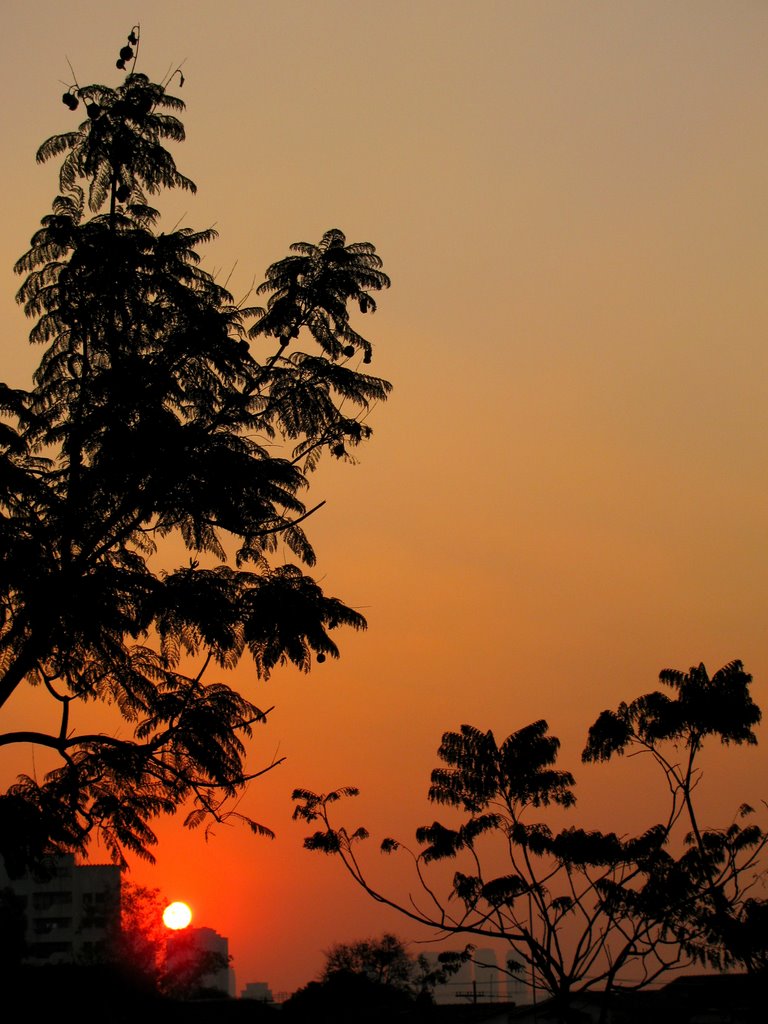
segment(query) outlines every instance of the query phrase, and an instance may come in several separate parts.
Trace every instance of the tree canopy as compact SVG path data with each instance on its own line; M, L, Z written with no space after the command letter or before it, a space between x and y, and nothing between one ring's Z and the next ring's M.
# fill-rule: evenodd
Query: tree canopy
M352 786L325 794L297 789L295 815L317 829L305 838L304 847L338 857L355 882L373 898L441 935L464 935L473 943L480 937L508 944L508 973L550 995L561 1018L566 1020L571 999L580 992L642 988L668 972L697 962L716 967L740 966L754 972L766 969L765 900L759 887L768 834L758 823L753 808L743 804L724 828L704 828L699 821L700 754L706 739L717 739L724 744L753 744L760 712L750 696L751 677L739 662L731 662L710 677L703 664L684 672L665 670L659 680L673 695L657 690L601 714L590 730L582 760L603 762L630 749L650 755L660 770L669 799L667 818L631 836L570 825L554 829L541 815L550 806L572 815L576 802L573 775L556 767L560 744L543 719L518 729L500 743L491 732L468 725L444 734L438 752L441 764L432 772L428 800L453 812L450 824L436 820L418 829L413 848L392 837L381 841L381 852L409 856L414 868L414 889L406 897L391 895L369 880L359 847L369 836L365 826L349 829L335 822L337 801L358 794ZM456 964L472 958L473 944L451 959ZM455 862L452 876L439 868Z
M226 801L263 770L246 765L248 739L269 711L231 684L228 672L248 657L257 679L288 662L307 672L313 663L340 655L334 634L342 627L365 629L365 618L307 575L316 558L305 528L314 507L305 500L310 475L323 453L348 462L371 433L368 414L391 390L388 382L360 369L372 360L373 346L351 323L352 303L360 315L376 309L374 294L390 285L373 244L350 242L334 227L315 244L300 242L268 269L258 290L262 306L239 305L203 266L200 250L216 233L182 226L160 231L160 214L148 201L168 188L195 189L165 145L184 141L183 102L169 91L179 72L158 83L136 70L139 37L134 29L117 63L128 70L120 86L71 84L64 105L85 115L78 126L43 142L37 161L60 160L59 191L15 269L24 278L17 297L33 323L29 339L42 353L29 388L0 387L0 557L0 708L24 685L44 690L59 720L52 730L37 723L0 734L0 745L33 743L58 759L42 781L23 775L0 798L0 850L10 871L21 870L41 854L84 849L95 830L118 860L128 851L151 857L153 819L186 803L189 826L228 814ZM95 702L117 709L124 723L119 736L79 728L78 709ZM267 827L249 819L253 831L269 835Z

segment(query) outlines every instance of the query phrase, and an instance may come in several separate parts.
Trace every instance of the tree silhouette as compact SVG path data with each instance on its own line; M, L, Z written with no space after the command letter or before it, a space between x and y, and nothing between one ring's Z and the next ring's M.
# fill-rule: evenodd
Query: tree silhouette
M379 939L359 940L353 943L338 943L326 952L324 966L321 980L327 981L330 976L339 971L347 971L365 975L375 982L409 990L415 964L402 942L393 934L385 934Z
M351 943L337 943L325 953L325 963L320 980L326 984L339 972L362 975L377 985L384 985L413 995L429 995L438 983L445 981L446 972L431 965L424 955L413 956L403 942L396 936L387 932L379 938L359 940Z
M629 751L649 754L663 773L671 798L670 824L682 819L690 830L685 837L686 851L676 863L662 865L668 877L649 891L652 901L661 900L667 922L684 949L695 959L721 969L737 965L752 971L765 969L767 947L764 927L768 903L753 896L759 858L768 840L765 833L751 820L754 809L745 803L739 807L736 820L724 829L706 829L701 826L693 794L702 777L696 761L706 738L715 736L723 744L757 744L754 728L762 716L749 691L752 678L736 660L721 668L710 678L703 663L687 671L664 670L659 680L671 693L655 690L611 711L604 711L590 729L583 761L605 761ZM631 912L642 913L649 893L615 893Z
M303 670L340 652L331 634L339 627L365 628L363 615L325 592L300 565L280 560L282 550L309 568L316 559L304 527L312 511L301 496L323 450L346 461L371 432L366 418L373 404L386 400L391 385L360 370L372 346L349 325L348 300L364 311L376 308L372 293L390 285L372 244L349 244L336 228L316 246L298 242L295 255L271 266L260 289L266 307L243 308L201 265L200 249L216 232L179 227L164 233L147 198L167 188L194 189L163 144L183 141L182 102L160 84L134 71L138 36L134 28L118 62L134 64L119 87L73 85L63 97L69 109L84 104L87 117L76 129L46 140L38 152L39 162L63 156L57 196L15 269L25 277L17 298L34 321L29 340L43 351L30 389L0 388L0 553L0 708L25 684L45 690L59 718L54 729L33 727L0 734L0 744L33 743L59 758L42 782L24 775L0 797L0 850L10 871L21 870L45 853L84 849L96 830L118 860L126 850L150 857L153 818L187 804L189 826L229 814L227 801L264 770L246 766L246 743L268 712L227 682L225 673L248 655L259 678L288 662ZM79 710L93 701L116 708L123 721L118 736L79 728ZM267 827L246 819L255 833L269 834Z
M374 899L441 933L505 941L509 949L508 971L552 998L559 1019L565 1020L578 993L643 987L667 972L700 959L719 967L740 964L758 969L765 963L764 902L755 896L754 887L768 834L752 821L752 808L741 806L737 819L724 829L701 829L693 793L702 775L697 761L706 737L716 736L724 743L753 743L760 714L749 693L751 678L736 661L709 678L703 665L688 672L662 671L660 680L677 692L673 698L657 691L601 715L590 730L584 761L604 761L632 746L650 753L662 770L670 800L667 819L632 837L571 826L555 830L538 816L548 806L568 813L575 806L574 776L555 767L560 744L542 719L497 742L493 734L468 725L444 735L437 754L443 764L432 772L429 801L450 808L459 823L434 822L416 830L417 849L387 837L380 845L384 854L403 853L413 861L416 885L406 900L389 896L370 882L357 850L369 835L364 827L348 830L332 821L335 803L358 792L350 786L324 795L297 789L294 816L321 826L303 841L306 848L337 856L353 879ZM439 871L444 862L457 862L452 878ZM452 960L472 959L473 945Z
M289 1020L341 1021L365 1019L375 1021L392 1019L393 1015L415 1019L419 1009L428 1010L433 1003L432 992L437 983L445 981L447 969L431 967L424 956L412 956L405 945L394 935L387 933L378 938L336 944L325 953L325 963L319 981L314 981L300 989L283 1004L282 1011Z
M96 213L109 198L111 216L115 214L118 201L125 201L135 194L141 200L144 192L154 195L165 189L180 187L195 193L196 185L177 170L172 156L163 146L164 141L184 141L183 123L165 111L181 112L185 108L182 100L167 93L163 85L152 83L146 75L131 72L127 75L124 83L116 89L98 85L79 86L65 94L71 99L64 104L75 110L82 101L88 116L78 129L51 137L42 144L37 155L39 163L67 152L60 169L59 183L62 194L70 193L82 181L88 182L88 206Z
M110 965L120 971L132 988L138 992L156 995L162 991L162 981L166 963L167 931L163 924L162 914L167 902L162 896L159 889L136 885L122 878L120 888L120 907L103 947L94 954L95 962Z

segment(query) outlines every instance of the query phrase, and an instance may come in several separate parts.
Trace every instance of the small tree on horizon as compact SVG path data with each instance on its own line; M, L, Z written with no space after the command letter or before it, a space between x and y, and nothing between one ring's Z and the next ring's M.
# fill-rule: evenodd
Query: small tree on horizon
M255 682L287 662L303 671L339 653L333 634L341 627L365 629L365 618L304 573L315 561L305 522L324 502L305 503L309 475L324 452L347 462L371 433L367 415L390 392L390 384L361 370L372 358L372 344L351 325L350 313L375 311L374 293L390 285L372 243L348 243L340 229L327 230L317 244L301 242L265 272L261 307L243 308L201 265L199 250L216 232L180 226L162 232L150 199L169 187L195 191L195 184L179 171L165 144L183 142L182 101L168 90L180 73L158 84L136 70L139 40L134 28L117 61L126 78L118 86L72 84L63 97L66 107L86 115L77 127L43 142L37 161L60 159L59 192L15 270L25 278L17 297L33 322L30 340L42 353L29 390L0 386L0 554L0 709L24 686L46 693L58 724L48 731L37 723L0 734L0 746L32 744L58 761L42 780L22 775L0 798L0 852L10 873L19 873L48 853L85 850L95 832L119 862L129 852L151 858L154 818L186 806L186 824L192 827L233 814L227 802L273 763L249 769L246 758L253 729L268 718L254 687L242 692L228 683L228 673L249 656ZM80 709L90 703L113 709L121 722L119 734L81 728ZM244 819L258 835L271 835L266 825Z
M328 982L333 975L343 972L363 975L376 984L389 986L412 995L430 995L436 984L445 980L445 971L432 965L423 954L413 956L404 942L391 933L384 933L381 937L334 944L325 954L325 964L320 978L321 982Z

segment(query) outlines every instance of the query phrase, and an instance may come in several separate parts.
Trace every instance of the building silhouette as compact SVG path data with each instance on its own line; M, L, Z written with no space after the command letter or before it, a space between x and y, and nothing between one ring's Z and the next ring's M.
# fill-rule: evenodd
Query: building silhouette
M265 1003L272 1003L275 1001L271 990L267 982L247 982L241 992L241 998L254 1000Z
M72 854L50 859L38 876L28 873L19 878L10 879L0 857L0 889L9 890L24 918L25 962L32 964L80 962L97 959L102 955L109 941L119 928L121 871L117 865L77 865Z
M228 939L209 927L188 927L169 934L166 941L167 966L171 971L175 969L183 972L185 961L194 963L201 954L206 955L210 954L214 964L213 969L200 977L198 983L201 988L217 990L233 997L235 996L235 975L230 963Z

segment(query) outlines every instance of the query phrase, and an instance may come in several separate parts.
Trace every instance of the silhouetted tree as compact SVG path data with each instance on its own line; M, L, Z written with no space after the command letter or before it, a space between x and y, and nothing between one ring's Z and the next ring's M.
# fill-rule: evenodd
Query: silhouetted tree
M336 944L325 953L325 964L319 979L298 990L282 1007L287 1019L324 1021L391 1020L393 1015L411 1020L421 1010L428 1010L433 1003L433 991L436 984L444 981L453 968L431 965L423 955L413 956L402 941L392 934L386 933L380 937Z
M373 982L395 988L414 995L431 993L437 983L445 980L446 972L431 965L424 955L412 956L406 946L398 937L387 932L381 938L360 940L352 943L338 943L325 953L326 960L320 981L327 982L335 973L344 972L364 975Z
M765 900L753 896L759 859L766 843L766 834L751 820L755 810L745 803L739 807L736 821L721 829L703 829L696 811L693 793L702 776L696 762L706 737L717 737L722 744L757 744L754 728L762 716L749 691L751 679L740 662L729 663L710 678L703 664L687 671L664 670L659 679L672 694L657 689L611 711L604 711L590 730L583 761L607 761L628 751L649 754L664 774L671 797L670 823L680 817L689 829L685 839L687 850L678 861L665 864L651 892L615 894L617 899L636 912L644 912L648 895L663 906L667 921L686 951L697 960L721 969L738 965L756 971L765 963L768 946L763 928L768 919Z
M121 883L119 920L114 932L109 938L103 955L105 959L119 967L131 978L137 989L160 994L161 981L165 965L167 930L162 922L162 913L165 905L159 889L133 884L123 879Z
M499 744L493 734L467 725L444 735L438 753L443 764L432 772L429 800L457 812L459 824L434 822L417 830L414 851L392 838L381 843L383 853L404 852L412 858L418 885L407 901L392 898L369 882L356 848L369 834L363 826L351 831L332 823L332 806L342 797L358 794L352 787L325 794L296 790L294 816L322 826L303 841L307 848L337 856L355 881L376 900L441 933L504 940L510 948L508 971L552 997L561 1019L567 1019L572 998L579 992L643 986L696 957L720 966L748 960L726 936L727 928L740 921L743 942L750 914L754 924L763 905L748 897L768 836L757 824L735 822L721 830L700 828L693 794L701 774L697 760L705 738L713 735L723 743L752 743L760 713L749 694L750 677L736 661L709 678L703 665L686 673L663 671L660 680L674 690L672 698L657 691L601 716L590 730L584 761L604 761L632 746L649 752L662 769L671 799L667 819L633 838L571 826L555 831L536 815L543 807L573 808L573 775L555 767L560 744L542 720L516 731ZM432 866L458 860L452 879L430 873ZM473 945L452 960L472 959ZM738 820L752 816L752 809L742 806Z
M222 954L201 947L196 928L168 931L163 921L163 912L168 904L159 889L133 884L122 879L120 893L119 911L104 943L79 959L82 963L107 968L120 978L122 985L139 997L187 999L215 991L207 987L210 977L228 966L230 960Z
M259 678L288 661L303 671L339 652L331 634L339 627L365 628L364 616L324 591L299 565L280 562L283 550L310 568L316 559L303 527L312 511L300 496L322 451L351 462L354 449L371 434L366 419L372 405L386 399L391 385L360 370L373 348L349 323L350 299L363 313L376 308L372 293L390 285L371 243L348 244L337 228L271 266L259 291L266 306L243 309L200 264L199 248L216 234L180 226L163 233L148 198L167 188L194 189L164 145L183 140L182 101L167 91L176 74L160 84L135 71L138 34L134 29L117 66L133 63L121 86L72 84L64 104L87 115L77 128L43 142L37 161L62 157L59 194L15 269L25 277L18 298L34 322L29 340L43 350L30 390L0 387L0 558L0 708L24 684L46 691L59 720L52 730L37 724L0 735L0 744L36 744L60 760L41 782L23 775L0 799L0 849L10 872L20 871L44 853L84 849L95 829L118 860L126 850L150 857L153 818L187 803L190 827L228 814L226 802L262 771L246 767L246 742L268 711L227 683L225 674L249 654ZM79 729L78 709L93 701L114 707L124 720L118 734ZM249 819L258 835L270 830Z
M209 998L213 997L224 998L228 997L228 992L215 986L215 975L229 967L231 957L201 946L197 930L192 928L175 931L169 935L164 951L161 973L159 979L159 989L164 995L177 999Z
M408 990L415 965L401 941L394 935L386 934L377 940L372 939L360 940L353 943L338 943L325 953L326 960L321 980L326 980L334 973L344 970L365 975L374 981Z

